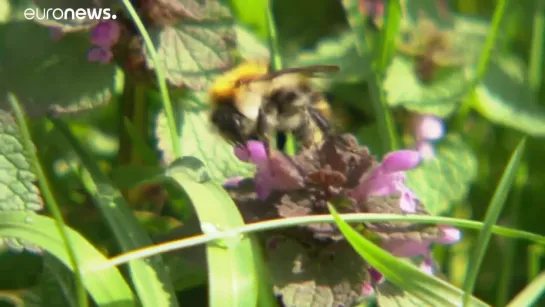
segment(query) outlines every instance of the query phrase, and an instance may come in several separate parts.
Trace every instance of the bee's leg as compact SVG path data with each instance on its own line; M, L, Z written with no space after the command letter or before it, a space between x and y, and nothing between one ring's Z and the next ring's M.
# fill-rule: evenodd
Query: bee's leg
M329 123L325 117L321 114L319 110L312 108L308 108L308 114L303 122L298 129L295 130L294 133L297 139L302 143L303 147L308 148L323 140L323 139L331 134L331 129Z
M310 116L313 121L317 126L324 134L325 135L329 135L333 133L331 126L329 122L322 114L318 109L311 107L308 110Z
M271 160L272 150L270 144L270 139L269 126L267 122L265 112L260 108L258 115L256 126L256 133L259 140L263 142L266 151L268 162L270 167L271 175L274 175Z

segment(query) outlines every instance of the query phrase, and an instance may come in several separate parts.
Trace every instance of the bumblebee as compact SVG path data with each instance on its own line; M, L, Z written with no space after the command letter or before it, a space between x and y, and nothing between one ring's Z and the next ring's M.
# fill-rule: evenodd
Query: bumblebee
M329 122L331 115L330 107L324 95L312 89L311 78L321 74L339 71L339 66L320 65L291 68L278 71L271 71L267 62L261 61L249 61L238 66L222 75L215 81L210 90L210 95L212 104L211 123L215 126L222 137L234 145L244 145L249 139L263 141L269 149L269 140L274 138L277 132L292 132L296 139L305 147L309 147L322 139L331 129Z

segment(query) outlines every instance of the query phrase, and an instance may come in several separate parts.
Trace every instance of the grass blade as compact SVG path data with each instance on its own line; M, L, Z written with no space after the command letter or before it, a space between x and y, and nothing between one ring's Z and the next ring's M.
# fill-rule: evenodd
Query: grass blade
M509 307L528 306L532 306L542 295L545 289L545 271L539 275L528 285L520 292L516 296L510 303L505 306Z
M70 262L74 269L75 279L74 277L76 291L79 305L84 307L88 305L87 294L83 285L82 277L75 251L69 239L68 234L65 228L65 225L60 208L55 199L51 190L45 173L41 166L40 162L31 139L31 134L25 119L24 111L14 95L9 93L8 99L15 114L21 133L24 145L37 177L41 192L44 198L48 209L56 220L58 229L66 247L69 256Z
M496 222L500 214L510 189L515 179L521 161L525 146L526 141L524 138L519 144L513 153L493 196L488 208L484 221L483 228L478 237L475 250L474 251L467 269L466 278L464 285L464 304L468 304L470 296L473 291L477 277L479 269L483 260L488 244L492 234L492 228Z
M255 265L253 249L251 239L237 234L217 244L207 244L207 258L209 277L209 303L211 307L228 306L250 307L257 305L258 293L258 280ZM173 162L166 172L166 176L183 188L190 198L198 216L203 232L213 234L233 228L243 226L244 222L237 208L225 190L212 182L201 161L193 157L185 157Z
M532 32L533 37L532 38L530 53L529 69L528 73L529 78L528 79L530 88L537 93L542 83L543 62L545 43L545 1L539 0L535 1L536 9L534 15L534 20Z
M423 272L414 266L402 261L374 244L360 234L343 220L332 206L328 207L337 225L347 240L363 259L380 272L389 281L424 302L428 303L432 306L458 306L462 298L463 292L454 286L442 280ZM488 305L471 296L471 306L488 306Z
M386 9L384 27L381 32L379 48L377 56L375 60L377 73L383 76L385 71L391 60L396 50L396 42L401 20L401 8L399 0L385 1Z
M80 265L82 281L90 295L98 306L135 306L136 304L134 296L130 288L117 268L113 267L97 272L90 272L94 266L103 266L108 260L77 232L65 226L64 231L69 238ZM0 215L0 236L14 237L28 241L39 246L57 258L69 269L74 272L75 268L72 263L72 256L66 251L65 241L56 221L50 218L31 213L16 211L2 211Z
M89 193L111 229L119 245L123 251L133 250L154 244L151 239L135 218L121 194L101 171L70 130L61 120L51 119L56 127L65 137L79 156L85 171L91 176L82 176L82 182ZM176 296L168 274L160 256L156 256L146 260L137 260L129 263L130 274L140 299L144 306L164 305L173 306L178 306Z
M164 73L159 61L156 50L150 37L145 27L134 8L130 0L121 0L128 14L132 19L143 38L145 46L148 50L153 60L156 72L157 82L159 89L168 124L174 155L177 158L181 156L180 137L177 127L176 120L172 106Z

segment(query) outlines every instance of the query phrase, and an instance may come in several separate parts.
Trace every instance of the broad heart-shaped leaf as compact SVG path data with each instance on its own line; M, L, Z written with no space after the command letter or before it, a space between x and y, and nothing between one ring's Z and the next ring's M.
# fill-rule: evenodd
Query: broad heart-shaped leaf
M88 30L95 25L101 20L117 19L113 17L114 13L114 4L118 1L110 0L34 0L31 6L26 7L35 10L33 21L45 26L60 28L64 33ZM85 18L78 18L82 14L80 10L85 10ZM76 15L78 8L80 13Z
M470 85L473 75L472 67L476 62L479 56L487 34L489 23L481 20L460 15L454 15L446 25L434 20L436 28L447 42L445 50L438 50L435 56L437 63L436 77L425 83L420 80L416 71L416 61L412 55L407 55L405 49L416 49L411 51L419 53L423 52L422 45L418 48L414 46L401 48L399 53L394 58L387 70L384 85L388 104L392 106L402 106L413 112L432 114L442 117L447 117L458 107L458 103L465 95ZM418 37L423 37L434 34L417 28L413 20L404 25L402 32L412 33Z
M465 143L460 135L448 135L435 146L435 156L429 160L425 160L416 168L407 172L407 185L412 189L428 211L433 215L437 215L449 209L453 202L465 199L471 183L476 178L477 172L477 160L469 145Z
M28 155L20 139L21 135L17 124L10 114L0 109L0 207L0 211L40 211L43 207L43 201L38 188L35 184L36 178L31 166ZM26 248L30 250L35 250L35 247L15 239L5 238L5 242L11 247L17 249Z
M344 240L329 250L323 250L315 256L298 242L287 238L279 238L272 243L273 247L267 250L267 264L273 282L276 295L280 296L284 306L299 307L353 306L361 296L362 285L369 278L364 262Z
M408 57L401 55L397 55L393 60L386 72L386 77L384 83L387 103L391 106L402 106L411 111L445 117L451 114L455 109L468 88L468 79L466 79L463 69L458 69L452 70L428 84L422 83L415 72L415 64L413 60Z
M51 39L47 28L38 25L30 21L18 21L0 25L0 39L3 43L0 53L0 110L8 107L6 96L9 91L13 92L24 106L29 116L39 116L53 107L61 111L77 111L92 108L109 102L114 87L115 73L115 66L87 62L87 51L90 46L88 33L70 33L58 42Z
M207 249L207 259L209 279L209 292L210 306L238 306L243 307L256 305L258 289L254 257L252 242L249 237L234 235L232 237L216 244L208 244ZM219 185L211 181L204 165L198 158L186 156L173 162L166 171L165 177L172 179L188 194L197 213L201 228L203 232L226 231L232 228L243 226L244 222L237 208L225 190Z
M474 102L474 108L482 115L492 121L521 131L534 136L545 136L545 108L535 100L535 96L531 91L525 78L527 69L521 59L514 56L497 58L490 63L483 81L476 90L477 98Z
M170 26L152 27L148 30L154 45L157 50L159 65L164 70L167 80L172 84L178 86L184 85L195 90L203 90L209 87L212 78L224 69L232 65L232 59L230 53L230 48L235 47L236 37L233 20L228 5L220 0L209 0L205 1L191 0L169 0L185 13L183 17L178 23ZM156 67L146 47L146 60L150 68Z
M192 95L179 96L177 101L173 101L174 107L180 116L178 121L181 126L181 138L180 143L182 156L193 156L199 159L205 164L208 174L214 182L221 184L227 179L236 176L247 176L253 173L255 169L253 165L239 161L234 154L233 146L224 141L210 124L209 111L203 104L205 93L196 93ZM162 111L157 118L155 131L158 142L158 147L162 150L164 162L168 164L174 160L172 145L169 139L169 133L165 115Z
M262 41L250 31L241 25L237 25L235 29L236 33L238 50L243 59L270 58L270 53L265 43Z
M333 75L336 80L340 80L359 81L366 78L370 72L371 66L371 60L369 52L363 49L363 55L360 55L356 47L356 40L354 32L349 32L335 38L326 38L319 42L317 46L314 50L301 52L290 66L321 65L338 65L340 68L340 72Z

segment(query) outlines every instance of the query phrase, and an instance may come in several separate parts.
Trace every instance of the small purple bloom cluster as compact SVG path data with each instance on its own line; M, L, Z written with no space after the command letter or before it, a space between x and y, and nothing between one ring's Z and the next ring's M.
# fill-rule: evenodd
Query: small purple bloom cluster
M445 134L445 129L443 120L440 118L432 115L416 114L413 118L413 129L416 141L416 147L419 152L424 159L430 159L435 156L435 152L433 142L441 139Z
M347 212L415 214L427 214L419 199L406 184L406 171L418 166L422 160L421 152L410 150L400 150L387 154L380 163L373 158L365 147L360 147L352 136L346 135L337 138L333 145L328 141L314 149L306 149L292 158L274 150L269 157L263 143L251 140L244 146L235 147L235 155L242 161L254 164L257 169L252 183L258 200L265 207L270 200L278 210L280 217L287 216L281 212L298 212L294 215L325 213L323 204L333 200L337 196L345 197L354 206ZM425 272L433 274L433 263L430 252L430 244L451 244L460 240L461 235L459 230L452 227L434 226L423 226L421 230L415 231L409 226L394 233L391 226L378 223L367 224L369 230L378 235L381 247L398 257L424 257L419 267ZM372 293L372 285L384 281L382 274L370 267L369 274L372 280L362 286L362 295ZM301 191L305 191L315 208L292 209L297 206L295 199L300 199ZM437 135L433 121L430 128L422 129L421 134L426 140ZM236 177L225 182L226 187L236 187L244 178ZM347 146L343 149L339 145L342 138ZM288 209L284 208L287 199L291 202ZM432 129L435 135L427 135ZM320 228L313 228L317 233ZM316 189L317 182L321 187Z
M97 62L105 64L110 63L113 57L111 49L119 40L121 31L119 24L115 21L112 20L100 21L92 30L91 33L91 38L90 40L93 45L88 52L87 57L90 62Z

